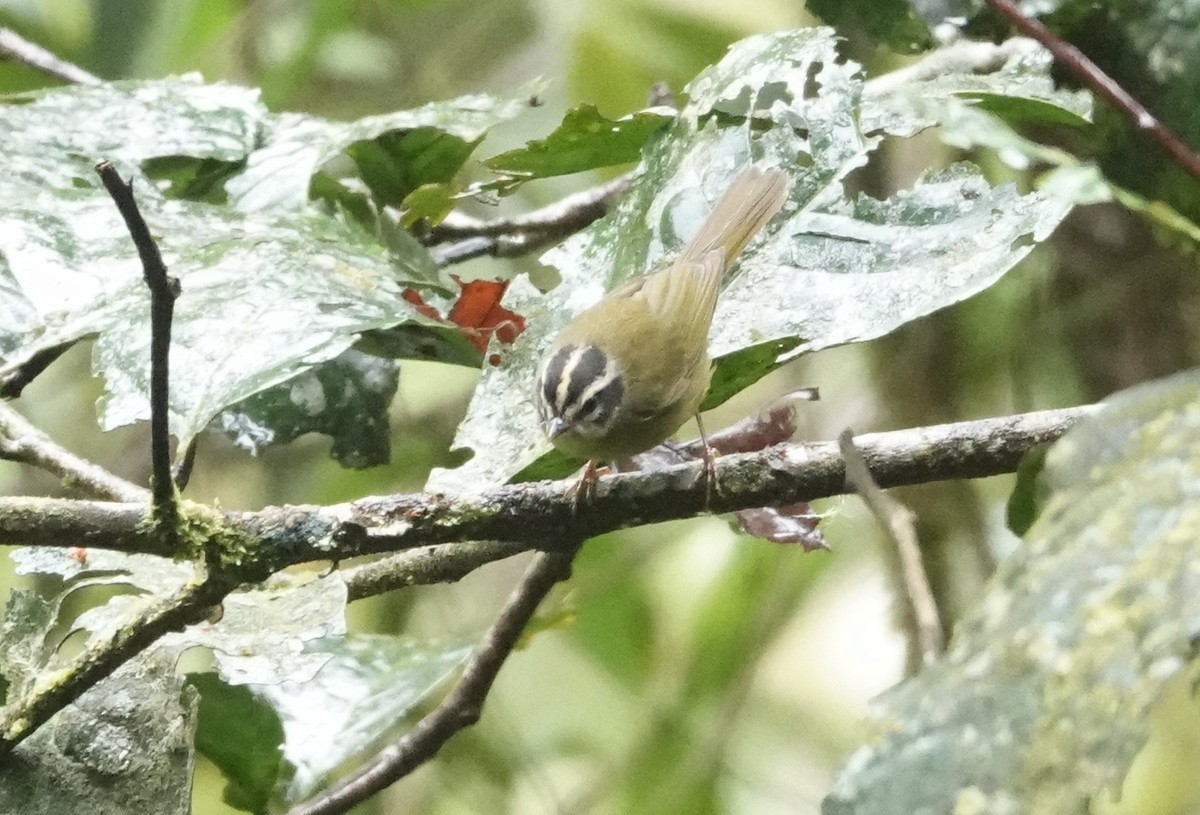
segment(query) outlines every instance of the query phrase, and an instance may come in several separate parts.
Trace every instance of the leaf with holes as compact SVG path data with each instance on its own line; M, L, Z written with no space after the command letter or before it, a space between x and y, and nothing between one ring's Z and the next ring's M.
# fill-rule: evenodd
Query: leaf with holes
M546 296L519 278L511 286L503 304L527 318L528 329L509 347L501 365L486 369L455 442L475 455L459 469L435 472L429 484L438 490L473 489L537 471L546 448L531 401L533 372L553 336L571 317L629 279L668 261L691 235L738 170L751 162L768 162L788 170L792 184L786 208L742 254L719 301L709 341L716 363L713 401L730 396L796 353L874 338L990 286L1049 234L1071 208L1070 202L1038 192L1023 194L1013 185L992 186L977 168L965 163L930 169L911 187L883 200L847 193L843 184L849 172L864 165L885 134L911 135L936 123L927 116L895 108L888 94L869 93L857 65L840 60L834 35L826 28L754 36L735 45L724 60L703 72L685 89L689 102L674 122L649 140L628 194L608 216L542 257L562 275L562 284Z
M358 469L385 464L390 460L390 436L389 409L399 383L399 369L393 361L350 349L339 356L282 384L256 394L222 412L218 418L221 428L240 446L256 454L269 445L287 443L306 433L322 433L332 438L331 456L344 466Z
M176 153L230 163L249 154L269 118L251 91L182 80L45 91L0 107L9 170L0 180L0 193L9 204L0 217L0 381L11 393L60 351L83 338L96 337L92 366L105 380L100 422L106 429L148 417L148 300L134 247L113 203L99 184L91 165L98 156L113 158L133 182L140 207L182 292L176 306L171 349L171 430L183 447L225 408L293 378L345 352L365 332L419 323L427 334L450 335L450 330L421 315L404 297L411 288L437 303L454 285L435 268L427 251L402 229L389 236L387 246L353 222L314 210L266 214L242 213L220 203L165 198L137 165ZM466 140L500 114L488 107L456 126L446 111L427 112L413 120L447 128ZM463 358L456 343L422 342L407 345L413 351ZM380 121L345 127L357 135L381 131ZM96 120L79 117L79 110L96 111ZM382 117L395 127L410 119Z

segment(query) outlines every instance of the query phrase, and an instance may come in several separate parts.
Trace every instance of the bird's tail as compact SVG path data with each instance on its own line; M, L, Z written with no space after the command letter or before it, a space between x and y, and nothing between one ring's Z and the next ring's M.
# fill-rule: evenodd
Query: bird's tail
M732 265L745 247L762 228L781 209L787 198L789 176L779 168L761 164L754 164L744 169L736 176L695 235L685 246L678 259L684 263L699 263L716 249L723 249L725 270Z

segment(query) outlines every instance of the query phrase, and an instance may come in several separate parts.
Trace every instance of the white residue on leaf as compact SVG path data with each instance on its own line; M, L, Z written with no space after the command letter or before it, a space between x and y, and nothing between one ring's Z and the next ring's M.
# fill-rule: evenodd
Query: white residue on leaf
M317 377L310 374L299 377L292 383L289 393L290 401L310 416L318 415L326 410L326 401L324 389Z

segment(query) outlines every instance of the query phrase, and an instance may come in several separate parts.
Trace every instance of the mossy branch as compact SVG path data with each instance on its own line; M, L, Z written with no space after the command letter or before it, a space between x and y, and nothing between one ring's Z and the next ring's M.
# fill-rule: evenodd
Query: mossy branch
M48 718L164 634L195 622L239 584L260 581L282 568L304 562L346 559L367 554L398 553L382 562L349 571L348 579L353 599L405 585L456 580L480 565L526 550L571 552L580 540L617 529L716 512L789 504L847 492L844 458L836 442L778 445L756 453L722 457L716 465L721 491L709 501L696 463L600 478L593 501L577 511L564 482L542 482L501 486L479 496L455 497L429 493L372 497L338 505L273 507L251 513L224 512L182 501L175 542L165 538L147 520L147 504L36 498L0 498L0 540L28 546L91 547L192 559L204 570L204 578L151 606L108 640L92 645L73 664L0 710L0 755L9 751ZM1079 418L1098 409L1089 406L859 436L853 440L880 487L987 476L1013 471L1027 450L1058 438Z

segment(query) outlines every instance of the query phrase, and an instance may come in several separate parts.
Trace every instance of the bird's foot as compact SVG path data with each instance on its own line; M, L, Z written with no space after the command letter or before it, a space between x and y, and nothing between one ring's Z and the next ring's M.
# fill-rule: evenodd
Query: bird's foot
M594 461L589 460L580 472L578 479L568 488L567 496L571 502L572 514L577 515L582 507L591 503L595 496L596 486L600 472Z
M721 497L723 493L718 479L715 460L717 454L715 449L710 445L700 415L696 414L696 419L702 443L702 468L696 480L705 480L705 510L709 509L714 496Z

